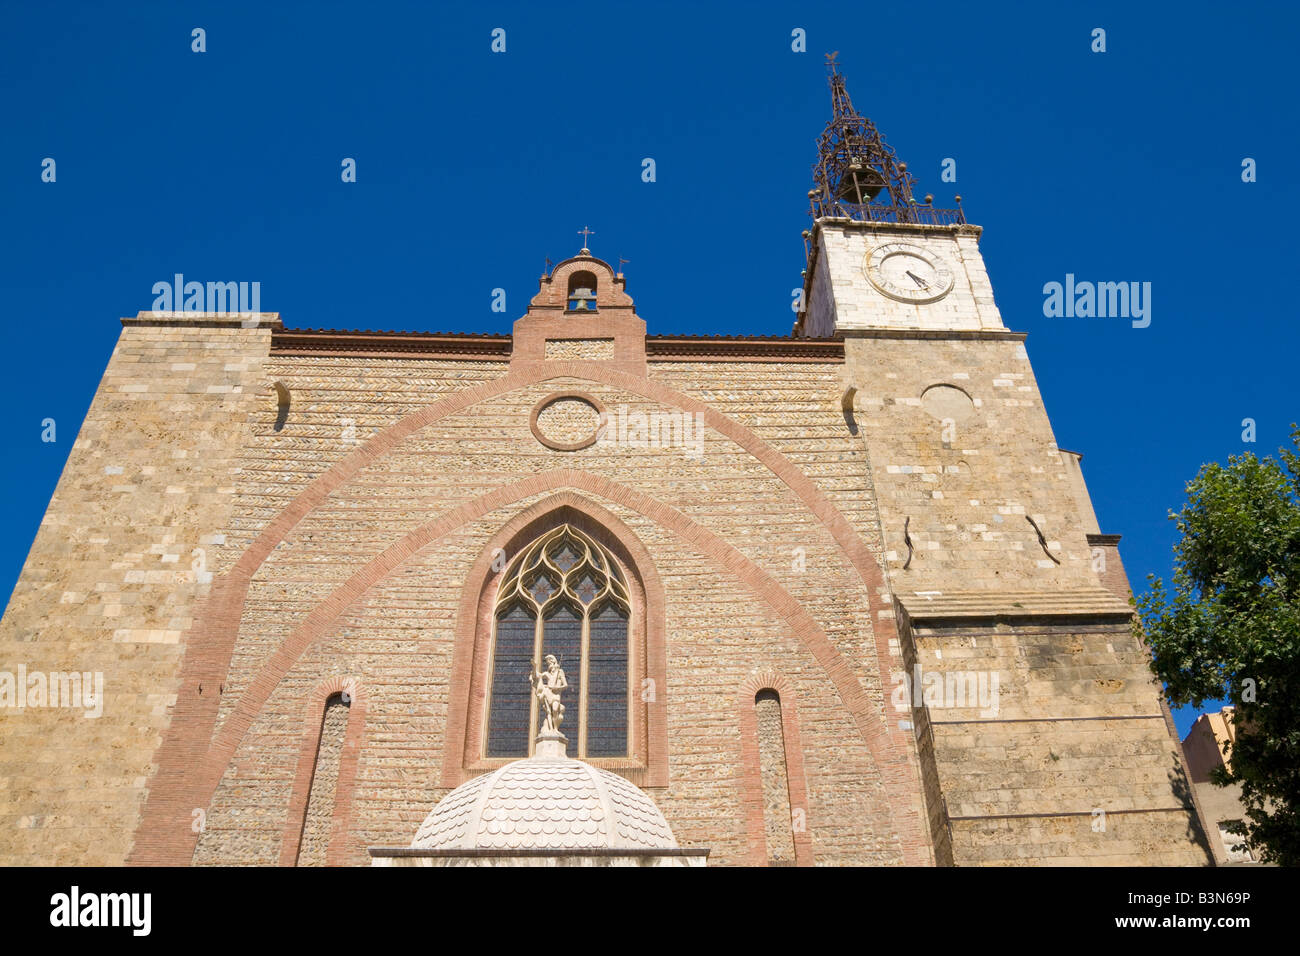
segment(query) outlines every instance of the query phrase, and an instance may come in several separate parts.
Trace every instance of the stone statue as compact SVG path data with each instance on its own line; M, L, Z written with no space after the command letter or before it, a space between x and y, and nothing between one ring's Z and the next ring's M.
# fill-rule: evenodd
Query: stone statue
M539 672L535 667L530 675L530 682L534 693L541 704L545 715L541 729L544 732L558 733L565 708L561 702L560 693L568 687L564 672L560 667L555 656L549 654L544 657L545 670Z

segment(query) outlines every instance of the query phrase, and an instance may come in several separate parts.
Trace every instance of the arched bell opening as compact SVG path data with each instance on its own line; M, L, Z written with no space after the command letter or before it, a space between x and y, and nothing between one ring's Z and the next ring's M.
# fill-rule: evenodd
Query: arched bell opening
M593 272L580 270L570 274L566 299L566 313L597 312L597 279Z

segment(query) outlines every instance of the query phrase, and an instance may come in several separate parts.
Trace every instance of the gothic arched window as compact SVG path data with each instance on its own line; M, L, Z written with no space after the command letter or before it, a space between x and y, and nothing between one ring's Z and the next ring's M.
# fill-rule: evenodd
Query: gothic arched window
M780 696L773 688L764 688L755 695L754 704L756 716L759 761L767 855L769 865L792 865L795 859L792 825L792 812Z
M486 757L522 757L531 754L540 719L528 679L533 666L540 667L545 655L555 654L569 685L563 696L565 709L560 729L567 738L570 757L625 757L629 755L630 717L629 675L630 671L629 623L631 608L627 583L617 561L595 540L567 523L540 536L511 561L502 577L495 606L486 731Z
M331 834L340 774L340 766L350 713L350 697L342 693L335 693L327 699L321 721L321 727L303 822L296 866L325 866Z

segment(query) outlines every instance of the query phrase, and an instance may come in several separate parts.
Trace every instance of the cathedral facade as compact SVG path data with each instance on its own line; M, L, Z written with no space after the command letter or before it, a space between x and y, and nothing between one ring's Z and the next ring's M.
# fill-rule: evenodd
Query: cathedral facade
M539 715L530 684L550 655L566 677L560 723L569 756L641 789L684 850L708 848L709 865L1205 864L1211 862L1171 721L1135 632L1117 536L1100 531L1076 455L1058 447L1024 347L1025 335L1004 326L979 249L980 227L912 195L913 179L832 74L833 118L819 144L801 309L790 337L649 335L620 273L585 249L551 269L509 335L286 330L276 313L141 312L124 326L0 626L6 669L104 675L102 715L40 705L6 714L0 772L0 858L4 863L367 865L369 847L410 845L435 804L457 788L535 754Z

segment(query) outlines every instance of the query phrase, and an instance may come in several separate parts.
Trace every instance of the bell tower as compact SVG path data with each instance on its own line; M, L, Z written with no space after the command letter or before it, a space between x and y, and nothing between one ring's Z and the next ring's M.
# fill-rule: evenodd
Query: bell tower
M794 335L823 338L839 332L874 329L971 330L1004 329L978 247L980 227L968 224L957 196L954 209L935 208L931 194L918 201L914 196L915 180L872 122L855 110L833 53L827 57L833 116L818 141L818 159L813 168L814 185L808 194L812 227L803 233L808 255L804 279L803 307L794 326Z
M842 338L845 357L839 398L847 428L864 449L871 479L861 494L874 502L885 580L896 622L898 672L912 675L911 706L904 715L915 740L935 857L940 864L975 865L1003 860L1108 859L1129 842L1169 848L1170 857L1195 864L1207 859L1192 837L1196 811L1179 796L1177 742L1147 668L1147 651L1133 635L1128 587L1114 534L1102 534L1074 454L1060 450L1024 347L1025 334L1004 327L979 249L980 227L968 223L960 204L936 209L931 196L916 199L914 178L870 121L855 111L832 57L828 65L833 117L819 140L810 208L803 304L795 335ZM986 702L934 697L921 676L941 675L943 684L987 680ZM1090 823L1114 801L1121 794L1119 822L1100 832ZM993 747L1005 758L981 764Z

